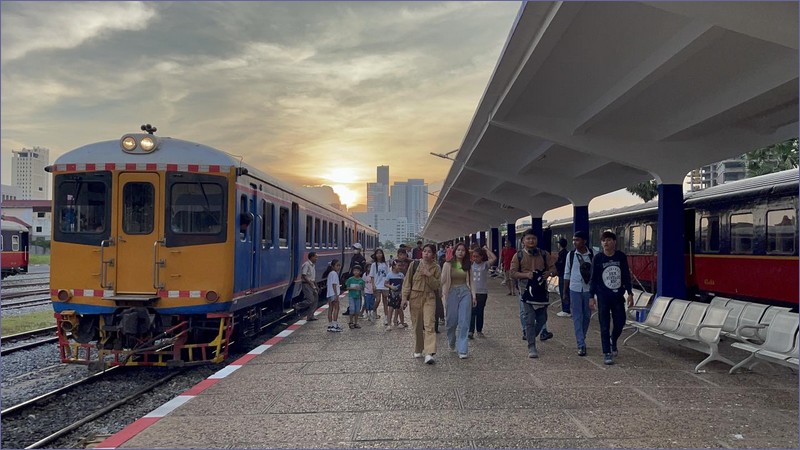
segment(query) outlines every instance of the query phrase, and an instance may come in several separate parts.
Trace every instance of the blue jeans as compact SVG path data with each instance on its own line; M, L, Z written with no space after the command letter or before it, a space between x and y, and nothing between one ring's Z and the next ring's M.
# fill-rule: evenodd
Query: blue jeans
M371 311L375 308L374 303L374 294L369 293L365 293L364 296L365 303L365 307L367 311Z
M598 308L598 314L599 318L602 349L604 354L609 353L617 349L617 341L621 334L625 323L625 301L624 296L608 298L597 297ZM610 329L613 322L613 329Z
M547 307L543 307L536 309L531 305L523 302L520 302L525 311L526 319L526 331L528 349L531 350L536 348L535 340L535 336L537 336L544 331L544 326L547 320Z
M590 293L588 291L584 292L577 292L570 290L569 292L572 312L572 316L576 339L577 345L579 348L586 347L585 339L588 329L590 323L591 313L589 306Z
M446 327L448 342L451 347L455 347L459 354L468 354L468 333L470 322L472 307L472 293L466 285L460 285L450 289L446 302Z
M526 327L526 310L524 307L525 303L522 299L522 291L519 291L519 302L520 314L519 314L523 336L527 336ZM542 325L541 332L548 332L546 326L547 316L545 315L543 324Z

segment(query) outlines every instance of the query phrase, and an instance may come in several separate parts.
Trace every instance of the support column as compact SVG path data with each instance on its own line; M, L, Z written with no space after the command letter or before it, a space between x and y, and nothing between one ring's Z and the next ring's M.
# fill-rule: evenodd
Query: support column
M509 240L512 248L516 248L517 246L516 227L515 223L508 223L507 226L507 240Z
M490 239L491 243L490 247L492 251L499 259L500 255L499 251L500 247L500 237L499 228L493 227L490 231L491 235Z
M486 232L484 231L480 231L478 234L478 241L479 245L481 248L486 245Z
M589 221L588 205L581 206L573 205L573 233L580 231L585 231L591 237ZM587 241L587 246L590 246L590 242Z
M658 189L658 207L657 248L658 252L657 265L658 282L657 291L658 296L673 297L683 299L687 298L685 278L684 229L683 193L681 184L659 184Z
M478 234L480 233L474 233L470 235L470 239L469 246L470 246L473 244L478 242Z

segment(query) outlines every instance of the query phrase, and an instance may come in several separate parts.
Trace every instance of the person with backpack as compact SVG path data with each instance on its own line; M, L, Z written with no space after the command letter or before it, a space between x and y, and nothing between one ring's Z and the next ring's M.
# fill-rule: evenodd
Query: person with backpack
M601 344L604 355L604 364L609 365L613 364L618 352L617 341L625 324L625 292L628 293L627 301L629 306L633 306L633 298L631 278L627 257L623 252L616 250L616 234L608 230L602 233L601 238L603 252L599 253L593 258L590 288L590 307L597 306L600 325Z
M519 251L512 261L510 271L511 279L520 280L520 287L521 317L524 318L525 326L523 338L527 340L529 358L538 358L539 354L535 342L538 335L543 342L554 335L546 330L547 314L547 309L549 305L549 293L547 287L547 279L556 275L554 264L548 252L537 247L538 238L533 229L528 229L524 234L522 240L524 249Z
M432 244L425 244L423 248L423 255L422 260L413 262L402 288L402 297L401 310L410 304L410 313L414 335L414 358L424 358L425 364L434 364L434 356L436 352L436 337L433 331L437 292L441 290L441 270L435 261L436 247Z
M565 269L563 277L564 290L562 301L570 303L579 357L587 355L585 339L590 322L591 312L589 305L592 262L594 255L593 249L586 247L589 236L586 231L577 231L572 239L575 248L567 254L565 261Z

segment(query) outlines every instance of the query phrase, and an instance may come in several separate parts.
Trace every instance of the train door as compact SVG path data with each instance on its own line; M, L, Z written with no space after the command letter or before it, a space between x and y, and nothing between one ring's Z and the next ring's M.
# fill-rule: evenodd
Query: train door
M297 293L302 292L297 288L295 281L299 275L299 267L302 262L304 243L300 238L300 220L299 205L293 201L291 208L291 215L289 219L290 226L290 230L288 242L289 256L289 281L288 294L284 300L284 307L287 308L291 307L292 300Z
M255 289L260 285L259 281L260 241L259 232L261 224L257 215L257 184L250 183L252 193L248 199L248 207L247 212L250 216L251 220L251 225L248 230L248 234L247 238L249 242L251 256L250 261L250 288Z
M697 286L698 286L695 276L695 225L696 216L695 209L687 208L684 212L684 252L686 260L685 263L685 277L688 290L689 298L698 292Z
M136 294L153 294L157 292L159 267L158 250L163 234L163 225L159 211L163 211L162 202L160 177L158 173L137 173L132 172L119 174L117 223L116 256L115 268L116 280L114 287L117 293Z

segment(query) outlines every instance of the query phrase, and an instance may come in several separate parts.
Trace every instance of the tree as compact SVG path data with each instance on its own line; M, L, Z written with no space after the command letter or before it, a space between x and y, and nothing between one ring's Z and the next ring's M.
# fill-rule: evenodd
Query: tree
M641 198L646 202L647 202L658 196L658 186L655 180L650 180L650 181L637 184L626 188L626 192L627 191Z
M783 142L749 152L744 155L747 171L747 177L753 177L775 172L792 169L798 167L798 139L794 138Z
M391 250L395 250L396 246L395 245L392 241L388 240L382 244L383 246L382 248L385 250L389 251Z

